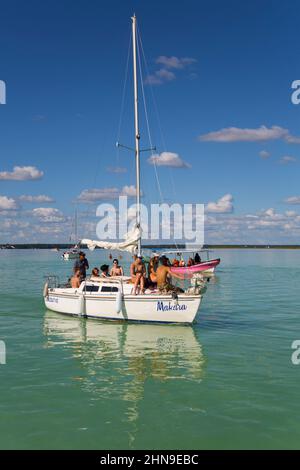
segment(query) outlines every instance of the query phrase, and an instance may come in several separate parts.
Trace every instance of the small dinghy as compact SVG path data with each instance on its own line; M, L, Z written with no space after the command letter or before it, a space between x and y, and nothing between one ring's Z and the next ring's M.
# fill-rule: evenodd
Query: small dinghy
M203 262L202 262L198 264L190 266L178 267L171 267L171 273L177 274L181 274L185 276L191 276L195 273L201 272L208 273L213 273L216 267L220 262L220 258L211 260Z

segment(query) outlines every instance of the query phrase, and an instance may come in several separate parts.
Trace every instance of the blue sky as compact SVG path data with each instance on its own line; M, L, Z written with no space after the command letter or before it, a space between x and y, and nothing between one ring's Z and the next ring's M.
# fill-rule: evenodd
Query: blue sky
M122 1L13 1L1 2L0 59L0 79L6 82L7 103L0 106L0 242L67 241L70 234L75 200L82 196L78 206L81 236L95 236L94 230L96 204L91 204L90 189L100 190L96 203L104 202L107 189L121 191L135 184L133 158L130 152L116 150L115 143L118 138L127 145L133 145L131 70L125 90L124 109L120 137L118 131L131 24L130 17L136 11L148 68L143 70L153 143L157 145L158 171L165 201L206 203L206 243L298 243L300 228L299 163L300 107L291 103L291 83L299 77L299 3L295 1L260 0L249 3L235 1ZM142 181L145 203L159 202L154 169L148 160L150 155L142 154ZM143 116L141 122L142 145L149 146ZM125 168L124 172L111 172L114 167Z

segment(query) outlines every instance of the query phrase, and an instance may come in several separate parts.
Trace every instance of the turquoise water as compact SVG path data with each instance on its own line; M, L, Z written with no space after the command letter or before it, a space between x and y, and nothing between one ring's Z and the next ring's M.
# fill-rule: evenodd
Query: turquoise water
M60 260L60 254L44 250L37 251L1 250L0 255L1 264L0 307L0 340L5 340L7 352L6 365L0 365L0 449L229 449L300 448L300 402L299 397L300 367L291 363L292 341L300 338L299 282L300 276L300 250L227 250L214 252L223 259L216 277L210 283L194 327L182 326L110 323L73 318L45 311L41 295L44 274L59 272L63 279L68 273L73 263ZM102 251L88 254L92 267L106 260Z

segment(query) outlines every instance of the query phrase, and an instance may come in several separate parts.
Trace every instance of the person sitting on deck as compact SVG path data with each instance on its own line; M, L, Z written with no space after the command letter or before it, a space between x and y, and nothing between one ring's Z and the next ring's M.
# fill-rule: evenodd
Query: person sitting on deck
M93 268L91 275L94 277L99 277L99 270L96 266L95 268Z
M142 294L143 294L145 289L145 281L146 269L141 256L138 256L135 261L134 264L132 271L133 276L132 279L133 284L134 282L134 287L133 291L134 295L137 295L137 291L139 286Z
M175 258L174 260L173 258L172 265L174 267L179 267L179 260Z
M74 288L78 288L80 287L81 279L81 273L79 269L77 269L72 277L70 283L71 281L71 287Z
M180 288L172 285L170 281L169 282L170 275L171 273L170 268L168 265L168 259L166 256L162 256L160 260L161 262L161 266L159 266L156 272L157 276L157 286L160 293L165 294L174 292L176 293L180 293L185 292ZM181 277L172 273L172 276L179 278Z
M100 268L101 269L101 273L100 277L101 277L105 278L110 277L109 270L109 266L107 264L103 264Z
M148 277L150 286L155 287L157 282L156 270L157 270L159 262L159 255L155 253L154 253L149 262L148 267Z
M130 275L131 279L134 279L135 275L134 273L135 267L135 262L137 258L137 255L133 255L133 260L130 266ZM134 282L136 281L131 281Z
M179 267L185 267L185 263L183 259L182 258L179 262Z
M117 259L114 259L113 261L113 265L111 269L110 274L112 276L124 276L123 269L119 264Z
M187 266L189 267L194 265L194 261L191 257L188 259Z

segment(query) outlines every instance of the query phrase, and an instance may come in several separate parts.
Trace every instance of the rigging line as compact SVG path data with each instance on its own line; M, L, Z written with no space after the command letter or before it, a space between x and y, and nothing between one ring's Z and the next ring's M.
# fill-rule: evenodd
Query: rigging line
M120 139L121 129L124 111L125 99L126 89L128 78L129 62L132 37L132 31L129 36L129 41L128 48L126 65L125 72L125 76L124 81L122 94L121 107L119 121L117 137L117 141L121 140ZM119 162L119 149L118 147L117 154L117 162Z
M153 100L156 117L158 123L159 131L162 143L163 150L166 152L167 151L165 139L164 134L162 130L161 120L160 117L157 104L153 90L153 86L149 83L152 99ZM148 76L150 75L149 70L142 42L141 36L139 33L139 37L141 45L141 49L147 75ZM176 192L174 179L173 174L170 170L170 168L169 167L168 171L172 186L173 194L176 201Z
M144 84L143 83L142 70L140 53L140 49L139 45L141 45L141 49L142 47L141 36L138 28L138 39L139 39L137 48L138 54L139 69L141 85L143 101L144 106L146 123L147 127L148 136L151 149L153 148L149 122L148 113L145 96ZM158 175L157 166L155 160L154 161L154 165L156 180L158 188L161 201L162 203L164 200ZM151 151L151 155L153 156L155 151L151 150Z
M155 109L160 132L163 145L164 151L166 151L166 146L158 110L157 104L154 95L153 88L151 84L149 84L154 105ZM152 147L151 137L150 132L148 118L147 108L145 98L143 81L141 76L142 90L143 98L147 125L149 136L150 146ZM143 58L147 75L149 76L149 70L146 59L142 41L140 32L138 28L138 36ZM160 185L159 179L158 175L156 162L154 162L155 173L162 203L164 200ZM176 201L176 195L174 179L172 174L170 174L170 168L169 171L169 175L171 180L173 192ZM138 47L139 66L140 70L141 75L141 69L139 49ZM174 241L175 245L178 250L178 246L175 240ZM152 153L153 156L153 150Z

